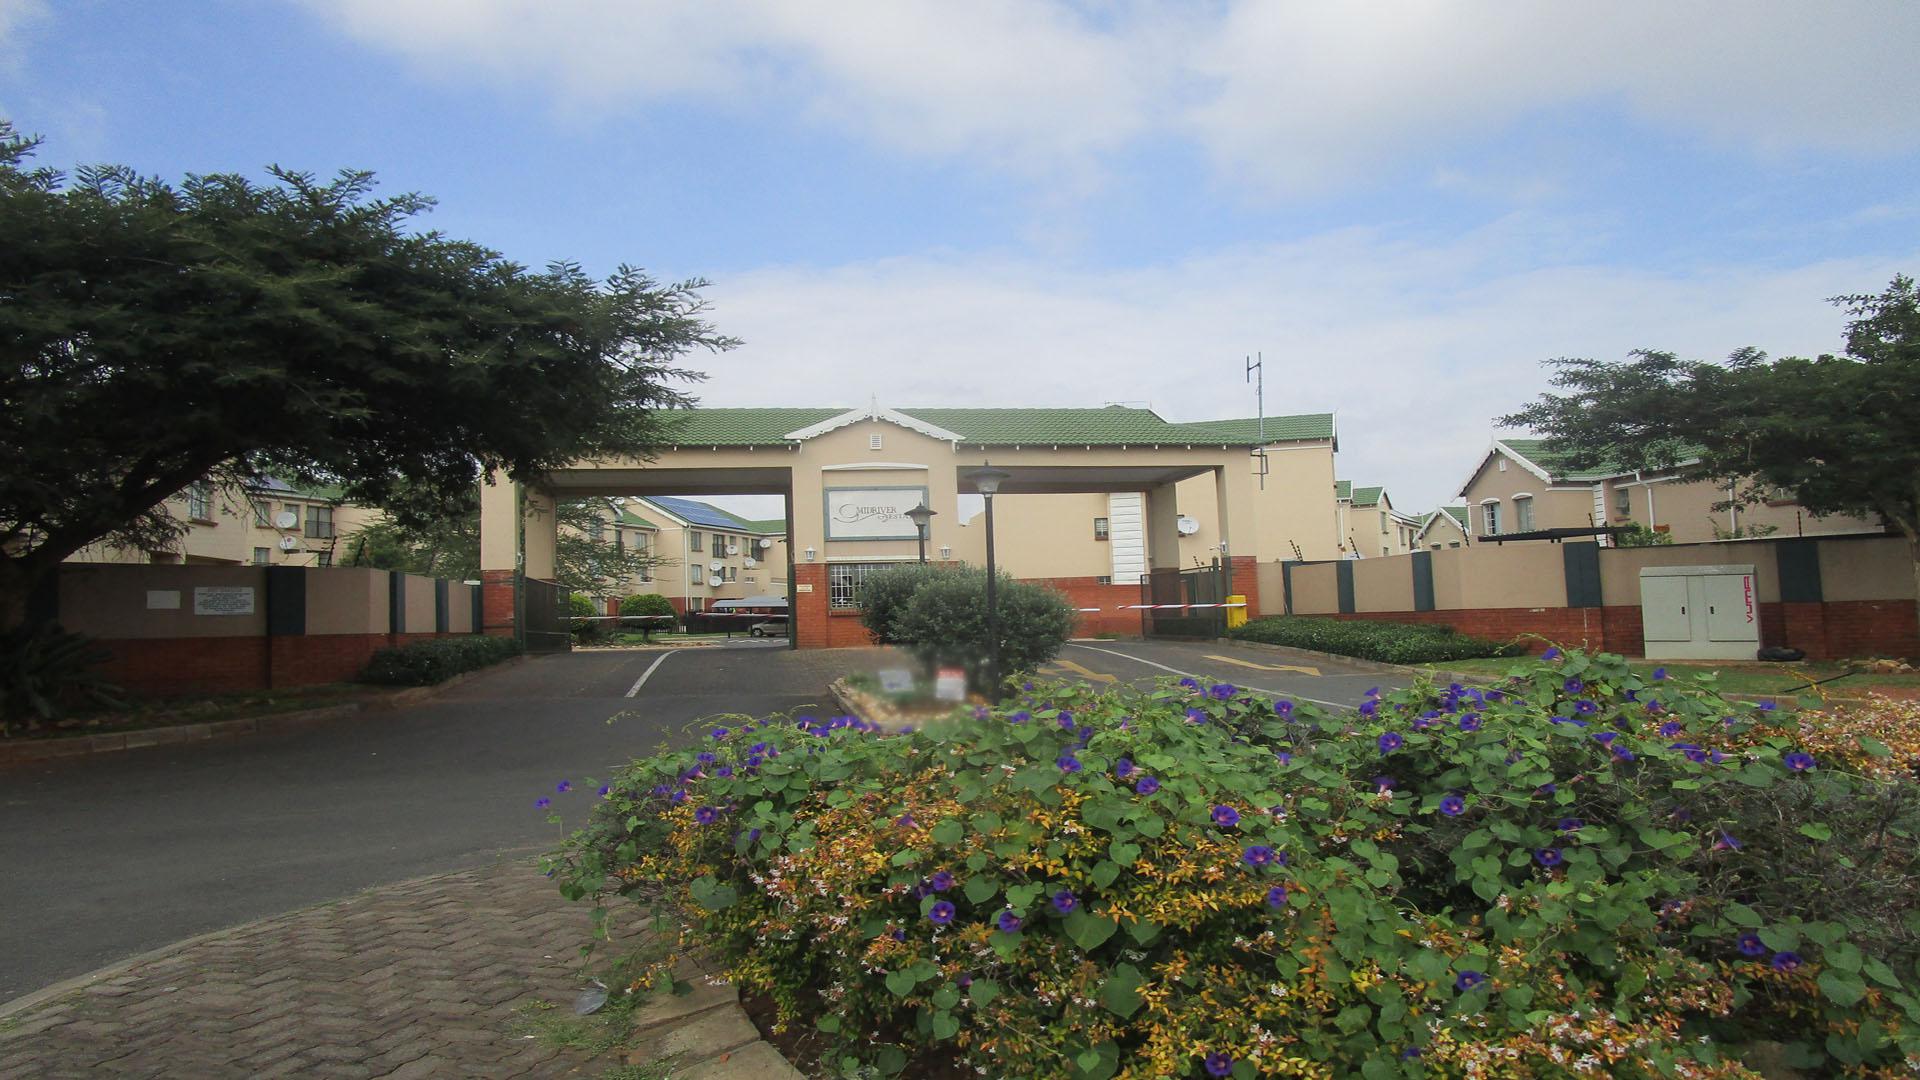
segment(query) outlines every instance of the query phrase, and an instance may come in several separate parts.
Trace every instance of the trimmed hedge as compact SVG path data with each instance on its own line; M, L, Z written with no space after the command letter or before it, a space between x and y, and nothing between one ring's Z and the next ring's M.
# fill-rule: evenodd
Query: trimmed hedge
M478 635L457 638L435 639L377 651L360 677L360 681L381 685L414 686L439 684L456 675L490 666L521 653L520 643L514 638Z
M1366 620L1343 620L1280 615L1254 620L1228 633L1231 638L1312 650L1395 664L1415 664L1487 657L1522 655L1526 648L1518 642L1501 643L1460 634L1445 625L1406 624Z

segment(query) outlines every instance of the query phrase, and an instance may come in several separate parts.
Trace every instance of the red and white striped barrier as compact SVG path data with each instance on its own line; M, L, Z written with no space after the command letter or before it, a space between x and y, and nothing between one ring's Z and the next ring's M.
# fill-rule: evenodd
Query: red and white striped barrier
M1091 613L1109 610L1120 611L1135 610L1244 608L1248 606L1245 602L1237 603L1153 604L1120 605L1110 609L1095 607L1086 607L1075 609L1079 612Z

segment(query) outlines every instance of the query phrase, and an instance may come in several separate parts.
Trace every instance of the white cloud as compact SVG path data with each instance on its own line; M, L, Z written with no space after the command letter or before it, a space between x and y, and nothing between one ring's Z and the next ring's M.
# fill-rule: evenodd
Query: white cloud
M1621 358L1634 347L1666 348L1699 358L1718 358L1745 344L1783 355L1837 350L1844 316L1822 299L1842 292L1879 291L1898 269L1920 262L1920 249L1900 259L1857 259L1775 269L1707 266L1664 273L1582 266L1539 268L1514 223L1503 222L1446 245L1420 247L1373 231L1345 230L1282 246L1216 254L1146 269L1090 272L1008 259L892 259L827 269L771 268L724 280L712 289L715 321L748 344L706 365L713 376L695 391L710 405L860 405L876 394L881 404L1081 406L1142 399L1175 421L1253 414L1253 390L1242 381L1241 356L1265 351L1269 413L1339 411L1342 475L1387 486L1400 506L1418 510L1445 500L1492 435L1492 418L1525 404L1547 387L1541 361L1561 354Z
M823 7L770 0L621 0L300 0L356 37L417 59L452 79L478 74L543 89L565 108L616 114L627 108L693 102L803 119L893 150L1047 175L1086 172L1108 154L1148 137L1183 136L1206 148L1230 181L1267 192L1322 188L1401 164L1444 169L1448 152L1560 107L1609 104L1656 128L1745 147L1760 154L1804 150L1870 155L1908 152L1920 145L1920 65L1911 64L1911 44L1920 38L1920 5L1901 0L1851 0L1810 6L1798 0L1755 0L1735 6L1628 0L1603 5L1519 4L1431 0L1346 4L1244 0L1224 6L1130 2L1096 6L1038 0L847 0Z

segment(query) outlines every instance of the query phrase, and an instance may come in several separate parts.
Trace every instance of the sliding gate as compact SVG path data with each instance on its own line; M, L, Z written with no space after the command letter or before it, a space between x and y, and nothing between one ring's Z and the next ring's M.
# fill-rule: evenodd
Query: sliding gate
M1143 634L1148 637L1192 638L1211 639L1222 636L1225 629L1225 608L1218 606L1226 602L1227 588L1225 569L1216 559L1211 565L1186 569L1154 569L1142 576Z
M537 654L569 651L571 646L570 621L568 607L568 590L554 582L519 576L516 580L516 598L518 605L518 620L523 648L530 654Z

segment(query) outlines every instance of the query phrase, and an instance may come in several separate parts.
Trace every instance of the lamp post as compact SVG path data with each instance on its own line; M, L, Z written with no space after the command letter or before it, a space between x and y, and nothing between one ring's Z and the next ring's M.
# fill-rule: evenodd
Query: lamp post
M906 512L906 516L913 522L916 528L918 544L918 562L923 565L927 563L926 550L930 520L937 513L922 503Z
M995 561L993 510L993 497L1003 482L1011 477L1010 473L992 468L989 463L964 475L983 497L985 506L986 566L987 576L986 593L989 658L988 656L988 697L995 702L999 701L1000 685L1000 645L997 621L996 598L997 571Z

